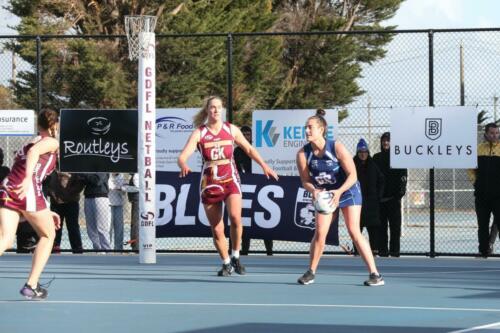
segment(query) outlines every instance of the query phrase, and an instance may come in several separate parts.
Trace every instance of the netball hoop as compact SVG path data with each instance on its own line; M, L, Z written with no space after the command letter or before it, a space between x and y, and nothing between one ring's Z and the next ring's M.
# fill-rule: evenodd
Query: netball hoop
M156 212L155 203L156 199L155 188L156 179L155 154L155 126L156 116L155 93L155 38L154 29L157 21L155 16L125 16L125 26L128 42L130 60L138 60L138 104L139 126L138 159L139 187L139 253L140 263L149 264L156 264L156 229L155 222Z

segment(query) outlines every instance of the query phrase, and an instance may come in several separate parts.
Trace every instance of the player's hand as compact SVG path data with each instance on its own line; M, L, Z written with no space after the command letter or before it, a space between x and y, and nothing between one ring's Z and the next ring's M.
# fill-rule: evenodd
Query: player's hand
M342 195L342 192L338 190L332 190L329 192L333 194L332 200L331 198L330 204L336 206L334 207L339 207L340 196Z
M320 192L324 191L324 189L317 188L316 187L312 193L312 200L315 201L317 197Z
M61 227L61 222L60 217L57 213L53 212L50 213L52 213L52 217L54 224L56 230L59 230Z
M279 179L279 178L276 172L267 165L266 164L263 168L264 173L268 180L271 177L275 179L277 182Z
M192 172L190 168L186 165L183 165L181 168L181 173L180 171L179 177L183 178L187 176L190 172Z

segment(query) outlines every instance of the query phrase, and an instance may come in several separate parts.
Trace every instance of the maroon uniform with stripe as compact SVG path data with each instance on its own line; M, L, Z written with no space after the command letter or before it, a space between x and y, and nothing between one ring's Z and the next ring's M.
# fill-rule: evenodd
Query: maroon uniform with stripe
M42 181L55 169L57 157L55 153L47 153L40 156L33 171L31 185L28 189L25 197L21 199L13 191L24 179L26 175L26 161L28 150L36 143L43 139L43 137L37 137L35 140L27 144L16 153L14 163L9 174L4 181L0 190L0 207L5 207L20 211L20 210L32 212L43 210L48 207L47 201L44 196L42 190Z
M216 134L212 133L205 125L199 126L200 134L200 140L198 144L198 149L202 155L203 162L202 176L200 186L200 196L204 204L210 204L223 201L231 194L241 194L241 189L239 175L233 158L234 146L234 138L231 132L230 123L224 122L220 131Z

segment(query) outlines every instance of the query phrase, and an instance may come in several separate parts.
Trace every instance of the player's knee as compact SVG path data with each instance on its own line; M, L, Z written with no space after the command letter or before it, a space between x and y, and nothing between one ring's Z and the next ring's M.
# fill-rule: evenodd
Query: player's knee
M234 215L230 214L229 217L229 219L231 223L231 225L235 225L236 226L241 225L241 219L239 215L235 214Z
M213 237L218 240L224 238L225 238L224 229L220 227L214 227L213 230Z

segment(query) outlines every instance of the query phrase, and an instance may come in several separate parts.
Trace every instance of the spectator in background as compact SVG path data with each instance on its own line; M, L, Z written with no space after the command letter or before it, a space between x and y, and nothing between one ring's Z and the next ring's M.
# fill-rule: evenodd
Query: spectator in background
M137 173L133 174L130 174L129 183L127 189L127 196L131 206L130 223L130 239L129 243L134 251L138 250L139 224L139 178Z
M478 224L479 255L486 258L489 254L490 240L489 228L491 215L493 215L493 223L500 229L500 144L499 139L500 135L498 126L494 123L490 123L486 125L484 134L485 142L479 144L477 149L478 159L477 168L468 170L468 175L474 186L475 206Z
M122 173L112 173L109 178L108 184L109 190L109 201L111 213L111 231L110 238L113 238L114 242L114 250L120 251L123 250L124 227L123 216L123 209L125 192L124 191L125 180Z
M365 140L361 138L357 145L354 161L359 182L361 186L362 200L361 221L360 226L361 232L365 226L368 231L370 246L374 255L378 254L379 244L378 240L380 232L379 229L380 225L379 204L383 194L384 186L384 177L382 173L375 163L370 155L369 148Z
M73 253L83 253L83 249L80 229L79 224L79 208L80 194L83 189L84 185L78 177L69 173L55 171L51 174L45 183L47 192L51 202L50 209L58 214L61 220L61 228L57 230L53 248L53 253L58 253L62 250L60 249L62 234L62 225L65 221L71 248Z
M406 194L407 178L407 169L393 169L390 165L390 132L384 132L381 137L381 151L373 156L374 161L385 177L385 186L384 193L380 202L380 221L379 256L386 256L390 255L396 257L400 257L400 243L402 218L401 209L401 198ZM390 231L390 241L388 235L388 227Z
M84 207L87 229L87 233L93 245L93 249L98 251L111 250L110 232L111 224L109 201L108 195L109 191L108 182L109 174L105 173L88 173L80 175L80 176L85 186L84 193Z
M246 173L251 174L252 172L252 165L251 158L244 152L242 148L238 146L234 151L234 157L235 163L239 173L244 174ZM242 238L241 255L247 255L249 251L250 245L250 239L244 232ZM242 126L240 129L243 135L250 144L252 144L252 129L248 126ZM273 239L264 239L264 243L267 255L272 256L273 254Z

